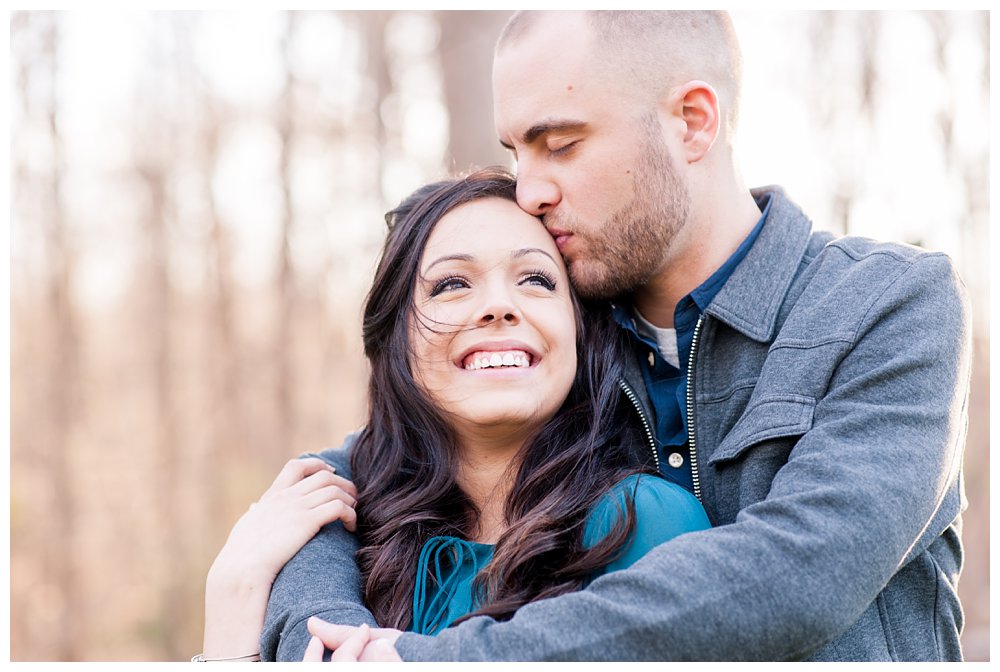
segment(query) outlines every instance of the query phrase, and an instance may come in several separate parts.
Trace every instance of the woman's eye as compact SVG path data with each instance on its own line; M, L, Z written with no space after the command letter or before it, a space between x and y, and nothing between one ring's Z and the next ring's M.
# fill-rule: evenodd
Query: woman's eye
M553 277L546 272L540 271L534 271L524 275L520 284L525 285L541 286L551 291L555 290L556 283Z
M444 292L458 290L456 289L468 288L469 286L468 282L463 278L459 277L449 277L436 282L430 293L430 297L434 297Z

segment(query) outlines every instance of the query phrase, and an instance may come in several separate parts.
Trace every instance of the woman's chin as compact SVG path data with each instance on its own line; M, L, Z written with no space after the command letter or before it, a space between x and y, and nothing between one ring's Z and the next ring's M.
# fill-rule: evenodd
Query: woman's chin
M553 417L555 410L529 409L525 408L500 410L492 408L456 416L467 432L494 437L509 436L525 440L535 434Z

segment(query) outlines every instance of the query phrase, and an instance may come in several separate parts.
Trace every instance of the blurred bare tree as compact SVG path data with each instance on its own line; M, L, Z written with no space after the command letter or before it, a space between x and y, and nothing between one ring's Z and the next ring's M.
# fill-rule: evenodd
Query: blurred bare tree
M500 146L492 120L492 66L493 50L498 34L512 13L499 11L481 11L469 13L441 11L435 13L441 27L440 54L444 84L445 103L449 113L449 153L452 159L448 169L457 172L492 164L509 165L511 156Z
M234 520L264 490L284 459L338 443L364 419L366 371L360 343L360 307L384 233L381 213L418 184L473 166L509 162L493 131L490 74L493 44L508 12L311 11L288 13L111 13L17 12L11 15L12 98L11 357L11 655L16 660L184 660L200 648L203 585L207 570ZM934 145L957 188L959 260L976 308L976 356L967 457L967 568L961 584L968 621L964 642L969 660L989 660L988 561L988 263L983 243L988 237L987 144L962 141L963 116L988 107L988 12L774 14L809 32L807 79L794 80L810 104L809 132L823 138L832 225L844 232L865 233L863 202L871 176L860 169L857 148L872 142L889 100L884 45L892 28L904 20L927 37L927 73L951 85L950 103L911 112L932 115L937 133L914 141ZM971 107L955 74L957 46L980 54L982 75ZM922 242L928 231L906 229L907 241Z
M15 159L16 184L37 200L18 212L31 219L42 231L38 282L16 307L34 306L31 334L12 330L12 353L27 348L31 354L16 363L24 368L12 368L29 387L11 390L14 396L26 395L20 402L12 400L12 427L32 427L24 446L35 459L24 463L12 460L12 468L23 466L44 479L36 494L36 503L46 514L46 530L31 530L23 516L29 511L12 510L12 534L22 530L33 545L38 575L45 576L51 616L44 622L21 624L17 628L26 634L57 625L46 636L53 656L66 660L77 659L82 650L78 615L83 612L82 576L76 560L81 523L73 463L64 448L73 443L82 413L80 326L73 294L77 253L74 237L62 202L66 159L59 121L58 92L61 36L58 16L54 13L14 15L11 29L33 37L16 45L26 51L17 71L19 87L33 94L21 99L23 117L29 120L45 160L35 164L20 156ZM28 595L18 594L17 584L11 593L24 600ZM31 417L42 408L43 418ZM22 567L12 567L13 578Z

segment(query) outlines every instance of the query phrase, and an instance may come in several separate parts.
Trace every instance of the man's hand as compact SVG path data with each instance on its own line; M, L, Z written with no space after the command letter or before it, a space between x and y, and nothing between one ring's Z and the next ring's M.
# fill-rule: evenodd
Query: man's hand
M397 638L402 634L400 630L385 628L372 629L364 623L359 627L337 625L326 622L316 617L311 617L307 624L309 632L313 635L303 657L303 662L322 662L325 649L332 650L331 662L402 662L393 645Z

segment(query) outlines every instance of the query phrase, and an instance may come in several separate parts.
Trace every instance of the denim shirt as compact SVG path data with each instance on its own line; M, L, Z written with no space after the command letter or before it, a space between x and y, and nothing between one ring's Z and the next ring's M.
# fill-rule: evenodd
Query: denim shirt
M770 196L766 194L758 205L762 211L760 219L734 252L712 275L678 302L673 315L680 369L665 360L655 340L639 332L634 317L634 307L626 304L616 305L612 314L617 323L630 334L645 386L653 407L655 434L658 452L670 452L669 457L662 454L659 460L661 475L694 493L691 465L686 446L688 442L687 413L687 368L696 325L702 314L748 253L764 224L770 205Z
M703 504L714 527L680 536L652 550L630 568L598 578L584 590L525 605L507 622L477 616L434 637L405 633L394 644L403 660L960 660L963 616L956 588L962 564L961 513L965 505L961 476L971 355L971 325L967 292L947 256L909 246L812 232L810 220L780 190L770 188L772 207L750 251L705 311L690 377L694 406L694 439ZM261 641L263 657L300 661L310 638L304 623L312 615L343 624L375 623L362 601L354 537L335 524L324 527L285 567L274 581ZM634 360L628 378L648 419L652 408ZM329 453L340 474L349 474L348 450Z

